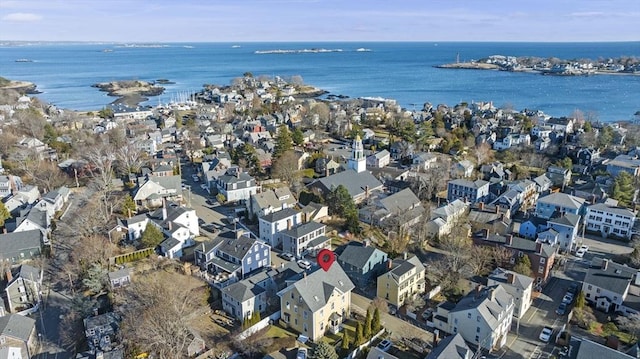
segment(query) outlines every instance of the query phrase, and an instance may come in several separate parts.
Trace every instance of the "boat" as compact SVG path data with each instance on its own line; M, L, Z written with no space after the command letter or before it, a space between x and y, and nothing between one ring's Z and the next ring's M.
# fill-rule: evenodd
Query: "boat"
M103 49L102 52L108 53L109 52L113 52L113 50L111 49Z
M235 48L239 48L242 46L238 45L233 45L230 47Z
M33 60L24 58L20 58L22 59L16 59L15 62L34 62Z

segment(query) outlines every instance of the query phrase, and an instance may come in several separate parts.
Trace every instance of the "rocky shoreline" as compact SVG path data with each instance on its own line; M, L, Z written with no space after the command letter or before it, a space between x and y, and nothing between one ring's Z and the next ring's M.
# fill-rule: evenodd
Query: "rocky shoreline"
M163 86L158 86L154 83L150 82L135 80L122 80L118 81L106 82L93 84L92 86L108 93L108 96L119 97L110 104L124 104L130 107L136 107L140 103L148 100L148 97L153 96L157 96L161 94L166 90ZM163 80L159 82L167 84L172 83L168 80Z
M41 94L42 92L38 90L36 85L30 82L22 81L16 81L5 79L0 77L0 89L7 90L12 90L16 91L21 94L26 95L30 95Z

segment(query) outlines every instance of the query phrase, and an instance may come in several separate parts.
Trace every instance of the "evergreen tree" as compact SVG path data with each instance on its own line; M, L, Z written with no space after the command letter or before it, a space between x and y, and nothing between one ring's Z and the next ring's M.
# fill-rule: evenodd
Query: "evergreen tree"
M372 323L372 330L373 334L374 334L378 333L381 329L381 324L380 313L379 308L376 307L373 314Z
M320 341L316 347L313 351L312 358L315 359L338 359L338 356L336 352L334 347L328 343L324 341Z
M618 200L621 205L625 206L629 206L633 200L634 195L635 191L634 183L634 179L632 175L625 171L621 171L617 176L614 181L612 188L611 195L612 198Z
M344 350L348 350L350 347L350 338L347 329L345 329L344 328L343 333L341 348Z
M363 334L365 338L369 339L372 335L372 313L370 308L368 309L367 309L365 322L363 330Z
M145 229L142 234L141 242L144 247L149 247L154 248L160 244L164 240L164 236L162 232L154 225L150 223L148 223Z
M526 255L522 255L524 256L519 257L516 264L513 269L515 272L531 277L533 273L531 267L531 263L529 257Z
M344 185L340 185L331 190L333 191L327 194L326 202L328 202L330 214L335 214L345 219L345 228L354 233L359 233L360 228L359 226L358 211L353 199Z
M302 145L304 142L304 135L300 128L296 127L292 133L291 136L293 143L298 146Z
M100 264L94 262L87 270L83 277L82 282L83 286L93 294L101 293L105 286L105 279L107 274Z
M575 307L575 308L580 309L584 308L586 301L584 293L581 289L576 296Z
M356 332L354 344L357 345L358 345L362 344L365 340L363 330L364 332L364 329L362 323L358 321L357 324L356 328Z
M3 227L7 219L11 218L11 214L10 213L2 201L0 201L0 227Z
M279 128L277 136L276 135L274 150L272 156L273 158L277 158L285 152L293 148L293 142L291 134L286 125L281 125Z
M121 208L121 212L125 215L128 216L132 216L136 211L136 206L135 202L129 194L126 194L123 200Z

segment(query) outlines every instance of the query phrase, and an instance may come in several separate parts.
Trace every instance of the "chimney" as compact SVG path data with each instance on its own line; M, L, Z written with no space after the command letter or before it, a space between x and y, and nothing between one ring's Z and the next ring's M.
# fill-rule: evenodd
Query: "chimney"
M388 271L389 269L390 271L393 267L392 259L388 259L387 264Z
M440 330L436 329L433 334L433 347L434 349L437 345L439 341L439 331Z
M601 265L601 269L604 271L606 271L608 267L608 264L609 260L607 259L603 259Z
M496 204L495 207L495 212L496 214L500 214L500 209L499 205Z
M369 247L370 245L370 239L365 239L363 243L364 247Z
M292 228L292 219L287 219L287 230L291 230Z
M166 202L164 198L163 197L162 206L162 220L166 220L167 216L168 217L167 213Z
M330 161L326 161L325 166L325 177L328 177L329 175L329 171L328 162Z
M515 282L515 275L513 273L507 272L506 275L507 283L512 284L516 283Z
M474 297L474 299L478 299L480 297L482 290L482 285L478 284L475 288Z
M11 282L13 279L13 277L10 269L6 270L6 275L7 283Z
M241 229L236 229L235 234L235 238L238 239L244 234L244 231Z
M508 235L506 238L505 244L508 246L511 246L513 242L513 235Z
M538 254L542 254L543 244L539 242L536 242L536 253Z
M488 297L490 301L495 301L495 300L496 293L495 288L493 288L489 290Z
M171 231L172 231L172 221L168 221L168 230Z
M403 259L406 260L408 259L408 254L405 250L405 252L403 252Z
M484 202L479 202L478 207L479 205L479 210L482 211L484 211Z

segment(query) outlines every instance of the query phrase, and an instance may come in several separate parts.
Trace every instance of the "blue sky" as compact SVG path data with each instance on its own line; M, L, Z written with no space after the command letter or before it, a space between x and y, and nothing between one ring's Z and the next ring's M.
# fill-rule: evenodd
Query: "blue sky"
M318 41L625 41L640 41L640 0L540 0L536 1L504 0L275 0L0 0L0 40L49 41L181 42Z

